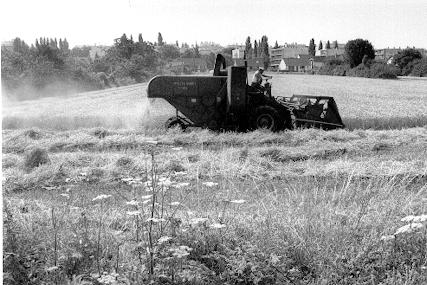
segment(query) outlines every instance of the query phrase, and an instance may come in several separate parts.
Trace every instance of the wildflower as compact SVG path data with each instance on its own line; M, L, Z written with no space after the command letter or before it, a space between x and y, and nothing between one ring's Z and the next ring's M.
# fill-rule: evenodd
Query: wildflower
M181 147L174 147L170 149L177 151L184 149Z
M58 270L60 268L57 266L53 266L48 268L45 270L49 272Z
M164 177L160 177L159 180L158 184L159 186L163 186L167 187L172 185L172 183L169 178Z
M135 200L132 200L125 203L128 205L132 206L136 206L140 203Z
M196 225L200 223L203 223L209 220L206 218L192 218L189 223L192 225Z
M113 195L108 195L103 194L99 195L96 197L91 200L94 201L106 199L111 197Z
M172 202L168 205L173 206L177 206L181 204L178 202Z
M397 235L403 233L410 233L418 229L423 227L423 224L419 223L412 223L401 227L396 231L395 235Z
M117 236L122 235L120 234L124 234L124 231L118 230L119 231L114 231L113 234Z
M133 181L133 178L129 177L127 178L123 178L120 180L127 183Z
M178 258L181 258L189 255L192 248L191 248L187 246L179 246L175 248L171 248L170 251L173 252L172 255Z
M167 221L163 218L149 218L145 221L149 222L152 221L150 222L156 223L160 222L164 222Z
M226 226L225 224L215 223L213 224L212 224L208 227L215 229L221 229L226 227Z
M82 257L84 256L80 253L76 252L72 254L72 257L78 259L84 258Z
M278 264L276 263L280 262L280 257L273 253L270 255L271 262L273 265Z
M182 182L184 183L177 183L174 185L173 186L173 187L178 188L182 188L186 187L190 185L190 183Z
M384 241L388 241L393 240L395 239L395 235L385 235L381 237L380 240Z
M64 193L62 193L59 195L68 199L70 196L71 195Z
M172 239L172 238L167 236L163 236L159 238L158 243L159 244L161 244L168 241Z
M228 202L236 204L241 204L246 202L246 200L239 199L241 200L232 200Z
M203 182L202 184L208 187L211 187L219 185L217 184L219 183L211 182Z
M141 197L142 200L150 199L152 197L151 193L150 195L146 195Z
M152 144L157 145L158 143L158 141L150 140L145 141L149 144Z
M183 171L177 171L179 172L174 172L173 175L176 176L184 176L188 174L187 172Z
M412 220L416 217L413 215L409 215L401 219L402 222L409 222L414 221Z
M421 223L427 221L427 214L422 214L424 215L415 216L413 220L413 222L417 222Z
M129 211L128 210L127 215L134 216L136 216L142 213L139 211Z

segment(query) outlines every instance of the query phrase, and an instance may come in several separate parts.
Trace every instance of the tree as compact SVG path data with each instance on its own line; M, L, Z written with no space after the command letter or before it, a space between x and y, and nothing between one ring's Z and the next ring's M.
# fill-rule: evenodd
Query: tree
M142 35L140 32L138 36L138 41L139 43L143 43L143 40Z
M159 53L161 58L165 60L169 60L178 58L180 55L179 50L175 45L171 45L165 44L159 48Z
M345 52L344 57L347 63L349 63L351 68L355 67L362 63L363 57L366 55L368 59L374 59L375 57L375 53L374 49L372 45L368 40L364 40L359 38L359 39L352 40L348 41L346 45L345 46Z
M177 39L176 42L176 47L179 48L179 44Z
M160 46L164 45L163 38L160 32L158 34L158 40L157 45Z
M328 39L326 46L326 49L331 49L330 42Z
M279 46L277 40L276 40L274 48L279 48Z
M393 63L398 66L400 70L402 75L409 75L412 71L414 67L414 65L418 63L418 61L422 59L422 55L421 54L418 50L412 48L408 48L406 49L398 52L393 58Z
M194 49L194 57L199 58L200 58L200 56L199 47L197 43L196 42Z
M253 57L256 57L254 58L258 57L258 44L256 39L254 42Z
M69 44L66 38L64 38L63 45L63 51L64 51L68 52L69 50Z
M338 43L336 39L334 42L334 49L338 49Z
M263 58L264 68L266 69L269 67L270 63L269 46L268 42L268 38L265 34L263 37L262 35L260 47L261 49L261 57Z
M318 50L323 50L323 44L321 40L319 43Z
M314 56L315 56L315 51L316 47L315 42L313 37L310 41L308 49L309 55Z
M246 58L250 58L250 54L252 50L252 46L250 37L248 36L245 43L245 50Z

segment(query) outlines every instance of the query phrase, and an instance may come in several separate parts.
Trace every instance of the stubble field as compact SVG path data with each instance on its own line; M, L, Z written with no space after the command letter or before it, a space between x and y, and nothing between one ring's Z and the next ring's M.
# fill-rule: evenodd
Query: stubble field
M335 96L342 118L351 130L324 131L312 129L278 133L258 131L247 133L215 133L200 129L184 133L159 129L173 109L159 100L147 102L144 84L88 93L68 98L53 98L24 102L6 102L3 107L2 178L4 205L4 281L10 284L145 284L150 281L159 284L422 284L427 282L427 237L426 233L427 209L427 95L427 80L388 81L367 79L292 75L273 75L273 95L311 94Z

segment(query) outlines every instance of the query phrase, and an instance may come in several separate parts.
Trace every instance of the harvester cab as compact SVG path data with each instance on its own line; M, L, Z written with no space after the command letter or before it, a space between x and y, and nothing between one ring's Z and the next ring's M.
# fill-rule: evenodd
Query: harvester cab
M177 126L183 129L191 126L207 128L215 130L235 130L244 131L261 128L275 131L300 127L317 127L327 129L340 128L344 127L335 102L332 97L297 95L290 97L273 97L271 91L271 83L266 80L263 91L248 85L247 66L231 66L227 68L225 59L221 54L217 55L213 76L156 76L149 81L147 93L149 98L163 98L176 108L176 114L165 123L168 128Z

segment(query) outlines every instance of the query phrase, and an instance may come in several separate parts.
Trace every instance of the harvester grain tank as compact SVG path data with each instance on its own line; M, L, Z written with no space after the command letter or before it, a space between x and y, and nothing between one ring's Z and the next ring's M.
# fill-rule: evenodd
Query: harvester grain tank
M213 76L156 76L148 83L148 98L163 98L176 109L176 114L166 122L166 128L178 126L184 129L190 126L208 128L214 130L235 130L244 131L261 128L275 131L300 127L316 127L326 129L344 128L335 100L331 97L303 95L294 95L290 97L273 97L271 93L271 85L267 80L263 91L248 85L247 68L243 66L233 66L226 68L224 58L218 54Z

